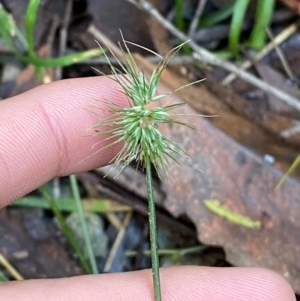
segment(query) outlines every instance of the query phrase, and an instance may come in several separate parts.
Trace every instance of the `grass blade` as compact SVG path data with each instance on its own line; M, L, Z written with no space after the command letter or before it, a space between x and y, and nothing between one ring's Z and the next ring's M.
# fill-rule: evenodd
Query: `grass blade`
M83 209L81 201L80 196L79 190L76 177L75 175L72 175L68 178L70 178L71 187L72 189L76 204L79 217L81 221L82 233L83 231L86 246L89 259L93 274L98 274L98 270L94 253L92 246L92 245L88 231Z
M253 30L252 31L250 37L250 46L254 48L260 49L265 45L267 36L266 28L269 26L272 18L275 5L275 0L258 0L257 6L256 9L256 18Z
M105 213L112 212L121 212L130 211L131 207L115 203L108 199L89 199L82 202L83 207L84 211L89 212ZM16 207L39 208L45 209L47 210L51 209L49 202L42 197L27 196L13 202L10 206ZM62 198L56 198L56 205L59 211L70 212L74 212L78 210L75 203L73 198L60 197Z
M38 67L60 67L67 66L71 65L75 63L81 62L95 56L103 54L103 50L96 48L98 49L93 49L86 51L73 54L71 54L56 58L48 58L30 57L19 55L18 56L23 62L28 63L34 65Z
M184 21L183 17L184 5L184 0L176 0L175 9L175 23L176 27L182 31L184 31Z
M14 21L11 15L6 11L1 3L0 4L0 33L3 38L5 42L13 52L17 51L17 50L14 45L13 38L16 32L15 30L16 26Z
M37 17L37 13L40 2L40 0L30 0L26 11L25 18L25 23L26 39L28 43L28 50L29 56L33 57L36 56L34 48L34 30Z
M225 20L232 14L234 6L234 3L232 3L221 9L217 10L216 12L212 13L206 17L201 18L199 25L200 28L209 27L215 25Z
M230 30L229 35L229 47L232 53L236 56L237 56L238 52L239 51L238 46L240 39L242 27L247 8L250 2L250 0L236 0L235 4L234 5L232 18Z
M80 248L73 234L73 233L67 224L62 214L56 204L56 203L50 194L46 185L42 185L39 189L39 190L47 201L48 201L54 214L59 222L61 226L63 231L78 257L81 264L85 272L89 274L93 274L91 268L88 264L81 249Z

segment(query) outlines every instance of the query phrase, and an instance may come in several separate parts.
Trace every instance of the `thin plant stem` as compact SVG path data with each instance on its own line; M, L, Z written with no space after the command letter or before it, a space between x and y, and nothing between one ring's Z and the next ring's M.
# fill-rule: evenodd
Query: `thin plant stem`
M106 273L110 271L111 267L117 252L120 245L125 234L127 228L130 222L131 216L132 216L132 212L131 211L127 212L127 213L123 222L121 225L121 227L118 232L117 236L114 242L107 260L104 267L103 272Z
M292 164L289 168L288 170L280 180L278 184L276 185L276 189L277 189L284 183L288 176L290 176L300 163L300 153L296 158Z
M86 212L103 213L107 214L115 212L125 212L133 210L130 206L120 204L113 201L113 200L101 198L89 198L87 199L82 199L82 203L84 211ZM52 209L49 203L46 199L42 197L31 196L27 196L13 202L10 206L15 207L26 207L33 208ZM74 205L74 198L64 197L60 197L56 198L55 197L56 205L61 212L73 212L77 211L76 203Z
M188 36L192 38L195 33L200 20L202 14L204 10L205 6L207 2L207 0L199 0L198 3L195 13L193 18L188 32Z
M5 267L8 272L15 278L13 279L20 280L24 280L23 276L17 271L5 257L1 252L0 254L0 264Z
M159 260L157 246L157 241L156 222L155 205L154 201L152 181L151 166L151 162L148 160L146 163L146 177L148 196L149 219L150 237L151 255L152 269L154 288L155 297L155 301L161 301L160 275L159 274Z
M91 240L89 235L85 218L84 213L83 207L81 202L79 190L76 177L75 175L71 175L70 177L70 181L73 194L76 203L77 209L81 223L82 230L85 242L85 246L86 246L89 259L93 274L98 274L98 270L92 245Z
M92 271L84 256L84 255L77 242L72 231L67 224L59 208L54 200L50 194L46 185L42 185L39 189L39 190L47 201L48 201L52 211L60 224L63 231L73 249L78 257L81 264L83 268L86 273L90 274L93 272Z

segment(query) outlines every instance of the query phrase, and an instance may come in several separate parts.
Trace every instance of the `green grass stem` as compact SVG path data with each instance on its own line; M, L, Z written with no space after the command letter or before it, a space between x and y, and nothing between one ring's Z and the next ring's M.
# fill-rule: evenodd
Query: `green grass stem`
M155 301L161 301L160 275L159 272L159 261L157 241L156 222L155 206L154 199L152 182L152 178L151 165L150 160L146 162L146 177L148 196L148 202L149 220L150 236L151 254L152 270L154 287L155 297Z
M199 23L199 27L203 28L206 27L210 27L215 25L229 18L233 11L234 5L234 3L232 3L221 9L217 10L216 12L212 13L206 17L201 18L200 22Z
M30 0L28 5L27 8L25 16L25 30L26 38L28 45L28 58L33 58L37 57L34 47L34 30L37 18L37 14L40 3L40 0ZM45 71L42 67L35 65L35 70L36 74L39 78L42 81Z
M96 48L98 49L93 49L85 51L67 55L55 58L48 58L30 57L24 56L20 54L16 54L23 62L31 64L38 67L62 67L71 65L76 63L81 62L95 56L103 54L103 50Z
M98 274L98 270L94 253L90 237L87 226L83 208L80 196L79 189L76 176L71 174L70 178L70 182L77 208L77 212L78 212L81 223L82 230L84 237L85 242L85 246L86 246L89 259L93 274Z
M184 0L176 0L175 5L175 23L176 27L182 31L184 31L184 20L183 16L184 6Z
M131 209L130 207L122 204L115 203L108 199L86 199L82 200L82 204L84 211L89 212L103 213L112 212L119 212L130 211ZM49 203L46 199L42 197L31 196L27 196L13 202L10 206L25 207L33 208L52 209ZM73 198L61 197L56 199L56 204L57 208L61 211L68 212L73 212L77 211L77 208Z
M40 0L30 0L28 5L27 8L25 16L25 26L26 38L28 45L28 50L29 56L36 56L34 46L34 30L37 17L37 13L40 2Z
M270 25L272 18L275 5L275 0L258 0L256 10L256 18L254 26L250 36L249 45L254 48L260 49L264 46L266 42L267 34L266 28Z
M68 66L89 59L89 58L103 54L104 50L98 48L54 58L41 58L36 55L34 47L34 29L37 16L36 16L40 0L31 0L28 5L25 18L25 22L26 36L23 35L16 25L12 15L8 13L0 3L0 34L13 53L22 61L25 63L34 65L37 69L37 74L42 75L42 67L49 67L51 68ZM15 47L14 40L16 36L24 48L24 49L28 51L28 55L23 54Z
M48 189L46 185L42 185L39 189L39 190L47 201L48 201L52 210L54 214L61 226L64 233L73 249L77 255L81 264L83 268L86 273L90 274L93 272L92 271L84 256L84 255L77 242L72 231L69 227L66 222L55 201L50 194Z
M10 14L6 11L1 3L0 4L0 34L6 43L12 51L17 51L14 45L13 41L13 37L15 37L17 27L13 18L11 14Z
M230 30L229 35L229 47L232 52L236 57L239 51L239 45L242 28L243 23L246 13L247 8L250 2L250 0L236 0L234 5L232 18Z

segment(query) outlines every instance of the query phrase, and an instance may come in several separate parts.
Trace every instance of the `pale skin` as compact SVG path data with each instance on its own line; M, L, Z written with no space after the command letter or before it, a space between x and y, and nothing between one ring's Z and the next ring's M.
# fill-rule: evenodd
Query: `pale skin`
M83 159L108 142L103 141L93 149L93 145L99 141L99 137L90 136L86 129L100 118L91 112L94 105L105 110L105 100L111 100L123 106L129 105L126 99L111 79L100 77L66 80L44 85L17 96L0 102L0 208L41 185L55 176L61 176L88 170L107 164L120 148L118 147L104 151L79 163ZM164 301L179 300L194 301L238 301L242 300L257 301L292 301L296 300L290 285L279 275L269 270L260 268L215 268L192 266L161 268L162 296ZM57 300L62 301L103 300L154 301L151 270L142 271L114 274L81 276L63 279L33 280L5 283L0 283L0 301L49 301Z

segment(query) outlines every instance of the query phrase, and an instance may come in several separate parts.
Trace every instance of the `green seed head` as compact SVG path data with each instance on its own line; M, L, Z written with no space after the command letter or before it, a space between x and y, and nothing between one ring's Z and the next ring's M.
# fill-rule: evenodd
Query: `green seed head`
M111 51L119 66L115 67L106 55L105 56L110 67L115 81L119 83L129 100L130 107L124 108L111 104L111 116L97 123L94 128L104 124L112 129L104 132L98 132L98 134L106 134L110 133L116 140L104 148L123 142L124 146L114 159L115 162L124 164L122 171L133 161L137 161L138 165L145 167L149 162L153 164L160 176L167 172L167 166L170 159L180 162L183 158L185 161L188 157L182 149L175 143L163 136L158 127L164 123L176 123L190 127L189 125L178 121L173 118L175 114L171 114L171 110L180 106L183 104L160 106L159 101L168 94L157 94L157 89L162 72L169 61L176 53L183 44L175 48L164 58L161 57L161 61L157 67L153 72L149 81L145 78L144 74L138 67L127 46L127 43L122 36L125 50L121 49L124 55L122 62L118 60ZM102 147L97 153L104 149ZM157 106L152 105L155 102Z

